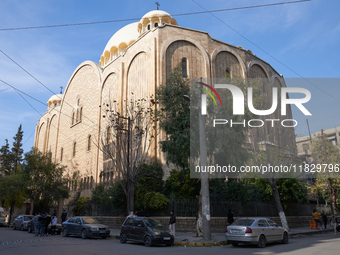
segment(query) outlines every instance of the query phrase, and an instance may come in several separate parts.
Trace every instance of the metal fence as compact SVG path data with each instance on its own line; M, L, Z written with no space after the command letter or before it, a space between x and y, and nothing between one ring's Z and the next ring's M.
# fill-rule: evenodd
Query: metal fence
M226 217L227 215L228 209L231 209L236 217L249 216L267 216L269 217L278 215L276 208L274 203L258 201L252 201L245 203L236 201L214 200L210 200L210 211L211 217ZM198 200L196 199L178 199L174 200L170 200L166 208L159 210L145 209L145 214L148 216L169 216L171 210L175 210L175 215L179 217L195 217L199 209ZM87 204L81 210L81 215L92 216L124 216L127 214L125 210L114 208L114 206L108 208L103 205ZM325 205L305 204L292 203L287 205L285 210L286 216L310 216L314 208L322 211L329 212L329 206Z

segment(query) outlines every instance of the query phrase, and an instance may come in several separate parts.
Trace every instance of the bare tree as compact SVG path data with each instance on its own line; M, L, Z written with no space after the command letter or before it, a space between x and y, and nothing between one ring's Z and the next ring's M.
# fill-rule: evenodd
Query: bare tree
M101 143L100 148L103 152L104 160L104 176L108 176L106 173L110 171L114 172L114 177L119 180L123 188L127 198L127 210L129 214L133 212L134 206L135 183L143 165L150 156L149 152L152 143L154 123L153 116L153 109L154 101L152 97L148 97L139 99L134 99L134 94L131 92L131 99L126 105L120 108L117 101L104 102L102 106L104 112L103 116L107 121L107 125L106 132L101 133Z

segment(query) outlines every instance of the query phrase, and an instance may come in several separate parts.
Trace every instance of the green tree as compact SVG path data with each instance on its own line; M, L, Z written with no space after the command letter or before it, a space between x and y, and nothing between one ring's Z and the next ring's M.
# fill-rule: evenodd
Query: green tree
M331 143L326 136L323 138L319 136L318 139L313 140L312 147L312 154L315 159L316 171L317 175L315 176L316 180L312 187L309 187L311 191L322 196L325 200L329 202L333 213L335 212L335 208L339 207L340 203L339 202L340 188L339 171L336 171L336 166L338 166L339 168L340 156L339 148ZM325 168L326 164L329 165Z
M190 150L190 103L182 98L185 95L190 95L190 91L189 80L182 78L182 69L180 65L171 72L170 77L165 84L161 84L156 91L156 101L159 102L159 107L156 112L156 118L159 122L160 128L165 131L166 135L165 140L160 141L162 151L166 153L166 157L167 163L172 163L183 169L188 168L189 164Z
M21 162L22 164L23 157L22 159L23 153L22 145L23 133L22 126L21 123L16 134L13 138L14 140L12 150L13 169L16 175L17 168L20 166Z
M9 144L7 139L5 139L5 145L2 146L0 150L0 173L3 175L7 175L11 172L12 166L12 154L9 148Z
M187 169L177 170L173 169L170 173L170 177L166 180L165 185L165 193L168 197L176 199L194 199L200 192L200 184L199 179L191 178L190 177L190 170L186 168Z
M69 197L69 192L67 186L68 179L63 178L64 168L60 166L56 163L52 161L50 153L44 154L37 150L38 149L34 149L29 152L25 154L25 163L23 168L26 177L29 196L31 199L33 206L36 199L47 199L50 203L57 202L61 199Z

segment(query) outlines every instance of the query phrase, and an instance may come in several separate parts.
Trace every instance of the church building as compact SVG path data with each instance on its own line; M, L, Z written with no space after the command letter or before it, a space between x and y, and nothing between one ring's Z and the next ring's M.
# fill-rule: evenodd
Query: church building
M154 10L145 14L140 21L126 25L115 33L104 48L102 55L98 57L100 62L85 61L76 68L71 76L63 94L53 95L47 102L47 111L37 122L34 147L44 153L51 152L53 160L66 167L67 174L71 175L73 171L79 170L83 188L82 196L90 196L93 188L100 183L109 183L113 181L115 175L114 171L104 169L104 160L103 153L98 146L102 134L107 132L108 124L103 118L104 110L100 105L110 99L115 100L123 107L129 101L131 93L140 98L147 96L154 95L157 87L165 83L174 68L182 63L183 77L188 78L224 78L226 73L232 77L253 78L265 78L269 81L264 90L268 95L264 109L269 109L271 105L271 90L273 86L280 88L286 86L283 77L267 63L256 56L249 50L211 38L208 32L200 31L181 26L169 13L159 10ZM283 128L279 125L270 131L270 138L262 136L260 129L255 130L257 145L266 142L284 147L289 147L292 153L296 153L295 144L294 128ZM161 151L159 143L163 136L157 133L150 155L159 159L165 164L165 157ZM286 119L292 119L291 110L288 106ZM279 114L273 113L272 118L283 119ZM165 173L166 178L170 173Z

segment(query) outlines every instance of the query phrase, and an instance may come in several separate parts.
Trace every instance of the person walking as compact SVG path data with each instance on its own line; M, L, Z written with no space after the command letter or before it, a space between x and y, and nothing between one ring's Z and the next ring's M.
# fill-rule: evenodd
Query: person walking
M51 217L47 212L46 215L45 224L44 235L45 233L47 237L49 235L48 228L48 227L51 222Z
M174 214L174 210L171 211L169 226L169 229L170 231L173 235L175 238L175 228L176 218Z
M40 228L40 236L43 236L44 234L45 228L46 216L44 212L39 218Z
M56 231L57 219L56 214L54 213L51 223L51 234L54 235Z
M319 224L321 231L322 229L322 227L320 219L320 214L321 213L317 212L317 210L313 210L312 216L315 221L317 229Z
M67 215L67 212L64 210L66 209L64 209L61 215L62 224L66 219Z
M336 218L334 215L335 214L332 214L330 222L334 229L334 235L337 235L337 226L338 226Z
M35 236L38 236L39 234L40 223L39 219L40 217L40 213L37 213L36 216L35 216L33 221L34 225L34 230Z
M324 211L323 211L321 215L322 219L322 220L324 224L325 229L327 229L327 222L328 220L326 215Z
M233 215L234 216L232 211L233 210L229 209L227 215L229 225L231 225L234 221Z

